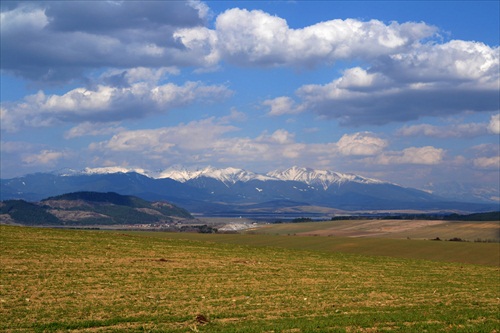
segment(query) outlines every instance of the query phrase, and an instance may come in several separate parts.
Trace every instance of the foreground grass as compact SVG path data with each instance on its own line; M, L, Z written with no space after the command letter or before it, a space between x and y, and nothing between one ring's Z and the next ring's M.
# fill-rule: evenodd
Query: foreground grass
M132 331L171 332L393 332L500 332L498 267L434 262L430 261L268 247L259 247L111 232L58 230L0 226L1 274L0 307L0 331L13 332L89 331L96 332ZM199 313L209 318L209 323L201 324L194 319Z

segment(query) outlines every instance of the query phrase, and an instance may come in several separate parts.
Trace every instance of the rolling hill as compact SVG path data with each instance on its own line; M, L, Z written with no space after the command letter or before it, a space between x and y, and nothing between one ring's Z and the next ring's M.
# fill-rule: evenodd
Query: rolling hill
M1 221L11 223L30 225L107 225L166 224L180 220L193 219L190 213L185 210L167 202L150 202L134 196L126 196L111 192L106 193L94 192L75 192L47 198L37 203L27 202L23 200L7 200L0 203L0 213Z

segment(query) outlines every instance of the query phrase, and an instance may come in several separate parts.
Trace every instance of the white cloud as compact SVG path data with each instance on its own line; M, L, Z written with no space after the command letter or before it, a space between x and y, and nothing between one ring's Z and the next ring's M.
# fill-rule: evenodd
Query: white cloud
M339 152L343 155L364 155L366 156L379 154L388 145L387 141L379 138L372 133L366 132L362 133L346 134L341 137L341 138L337 143L337 147Z
M397 131L397 135L402 136L406 136L410 137L415 136L423 136L439 138L454 138L473 137L482 135L486 134L487 124L477 123L467 123L463 124L459 124L444 126L439 126L428 124L421 124L409 126L405 126Z
M409 23L399 24L395 22L387 25L380 21L376 20L365 22L353 19L327 21L299 29L290 29L285 19L271 15L260 10L250 10L236 8L225 11L216 18L215 30L195 27L176 31L175 37L193 53L200 54L210 62L220 57L233 63L244 66L267 66L286 65L304 67L309 67L342 59L366 59L394 53L401 51L423 38L431 36L436 32L436 28L422 23Z
M273 116L277 116L287 114L297 114L302 112L305 110L301 107L296 105L292 98L286 97L277 97L277 98L266 100L262 103L265 106L271 107L268 115Z
M430 151L429 147L419 148L411 148L402 152L389 152L387 157L384 151L388 145L387 141L370 132L363 132L345 135L337 142L313 143L297 142L295 133L281 128L269 134L266 130L256 137L248 137L235 135L240 129L230 125L225 121L225 117L217 118L213 117L176 126L145 130L124 130L115 134L108 140L94 143L89 146L90 150L100 156L106 156L107 160L116 160L116 165L121 165L125 160L134 165L149 169L153 164L157 169L173 164L188 164L219 163L223 165L240 166L244 163L245 167L268 165L277 167L296 164L314 166L324 166L336 163L342 155L342 163L348 164L351 158L357 159L361 156L370 156L372 161L368 163L381 163L379 157L390 159L391 164L411 163L418 164L431 164L439 162L443 150L436 149ZM428 156L433 152L439 156Z
M221 57L217 45L217 36L215 32L205 27L196 27L194 28L179 29L173 34L174 38L182 43L189 51L184 54L192 63L207 67L214 66L219 62Z
M124 87L128 87L135 83L146 83L151 86L156 85L167 77L180 74L180 70L176 67L160 67L155 69L143 67L133 67L135 68L121 69L116 68L112 69L109 69L102 74L98 79L99 83L104 83L111 86Z
M469 111L479 112L499 110L498 87L500 67L499 48L493 48L478 42L453 41L442 45L430 44L415 44L404 53L395 54L389 58L374 59L372 67L365 69L356 67L345 70L343 76L324 85L310 84L300 87L296 92L299 101L293 106L297 109L311 111L326 117L336 119L341 123L346 125L379 124L412 120L427 116L444 116ZM279 97L284 100L290 97Z
M498 87L499 52L499 48L491 47L479 42L469 41L453 40L443 44L438 44L430 43L416 46L409 52L395 54L391 56L391 60L384 64L380 64L380 69L401 81L407 80L410 82L425 82L434 84L442 82L457 85L464 84L473 89L476 83L483 87L487 86L491 89Z
M256 141L263 142L282 144L292 143L294 140L295 135L283 129L278 129L270 135L265 134L258 137Z
M459 123L455 123L441 126L428 124L420 124L401 127L396 133L397 136L415 137L422 136L440 138L464 138L481 136L491 134L500 134L500 114L495 114L490 117L490 121L481 123L468 122L464 120Z
M195 9L198 13L199 18L203 20L207 19L211 16L211 12L209 7L204 3L198 0L187 0L187 4Z
M24 126L40 127L49 126L63 122L114 122L126 119L141 118L157 113L164 113L176 108L180 108L198 102L208 103L225 99L231 95L231 91L227 87L218 85L205 85L199 82L187 82L181 86L170 83L157 86L148 82L141 81L122 87L99 85L92 90L83 88L76 88L62 95L46 95L42 90L34 95L25 97L23 101L15 103L5 103L1 110L2 130L15 131Z
M12 10L0 13L0 21L2 32L7 34L12 32L28 30L35 29L43 29L49 22L48 18L46 17L44 9L40 8L34 6L30 8L30 6L26 4L20 4L22 5Z
M496 170L498 176L498 171L500 171L500 146L498 142L497 143L481 144L472 147L471 150L475 155L472 161L473 166L480 169L485 169Z
M84 122L72 128L64 133L64 139L71 139L84 136L91 136L108 135L116 133L125 130L123 127L113 126L106 126L102 124L98 124L90 122Z
M87 69L99 69L107 66L118 67L161 67L167 64L178 66L192 65L201 62L193 57L188 57L172 34L179 28L196 27L206 24L208 9L206 5L197 1L101 1L97 2L77 1L50 1L48 2L12 2L11 6L2 6L1 20L2 46L2 69L35 81L65 82L82 76Z
M488 125L488 131L493 134L500 134L500 114L497 114L492 116Z
M227 124L226 117L217 118L213 117L172 127L165 127L147 130L126 130L115 134L108 140L91 144L89 150L101 156L106 156L107 160L116 160L115 166L123 164L122 158L134 165L141 165L146 168L151 168L151 165L155 165L159 168L174 164L185 164L222 163L232 165L246 163L257 165L264 163L274 165L286 160L293 164L295 160L304 159L316 160L317 154L331 157L335 152L335 144L307 144L295 142L295 134L283 129L279 129L271 133L264 132L255 138L233 136L229 134L239 131L239 128Z
M118 151L140 152L143 154L163 152L175 150L180 153L196 150L210 149L212 142L219 140L223 134L237 130L235 127L216 123L213 117L198 121L194 121L174 127L165 127L156 129L140 130L123 131L114 135L110 140L90 145L91 149Z
M34 145L28 142L14 141L0 141L0 145L1 149L0 149L3 154L8 153L24 153L32 151L35 147Z
M377 157L375 161L376 163L384 165L403 164L435 165L441 163L443 159L445 152L443 149L437 148L430 146L423 147L410 147L398 152L386 152Z
M60 159L68 157L70 154L66 151L43 150L35 154L29 154L23 157L22 160L25 163L33 165L55 165Z
M247 120L248 119L247 115L243 112L238 111L236 108L231 108L230 113L228 116L225 116L221 117L219 122L222 124L226 124L232 122L232 121L239 122L243 122Z
M361 90L370 90L379 88L382 86L387 86L389 83L389 79L381 74L379 73L370 73L363 69L359 67L354 67L344 71L343 76L339 79L338 84L338 88L350 90L354 91Z
M494 156L492 157L480 157L473 160L473 165L478 168L485 169L489 169L500 170L500 156Z

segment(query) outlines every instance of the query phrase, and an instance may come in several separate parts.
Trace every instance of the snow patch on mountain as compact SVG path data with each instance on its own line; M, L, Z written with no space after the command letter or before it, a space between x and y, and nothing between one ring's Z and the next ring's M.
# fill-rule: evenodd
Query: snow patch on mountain
M207 167L205 168L192 171L182 168L170 168L160 173L156 178L169 178L181 182L185 182L192 179L203 177L212 178L220 181L227 185L233 184L239 181L243 182L247 182L251 180L276 180L264 175L258 174L241 169L231 167L222 169L218 169L211 167Z
M230 167L219 169L209 166L204 168L194 169L187 169L181 166L173 166L162 171L153 172L140 168L130 168L115 166L113 167L100 167L92 168L88 167L80 171L69 169L59 170L57 173L62 176L87 175L103 174L124 173L134 172L155 179L162 179L167 178L184 183L190 180L197 179L203 177L215 179L222 182L227 186L233 185L237 182L246 182L254 180L265 181L295 181L302 182L314 188L313 186L320 186L325 190L334 185L339 186L348 182L354 182L366 184L379 184L388 183L379 180L368 178L353 174L343 173L326 170L320 170L294 166L284 170L277 170L262 174L252 172L237 168Z
M354 182L366 184L383 184L384 182L379 180L367 178L352 174L342 173L326 170L319 170L294 166L284 170L277 170L267 173L268 176L285 181L297 181L312 185L322 186L324 190L328 189L331 185L340 185L347 182Z
M87 167L80 173L89 175L98 174L103 174L122 173L126 173L133 172L144 175L149 177L149 172L143 169L139 168L135 168L113 167L105 167L91 168Z

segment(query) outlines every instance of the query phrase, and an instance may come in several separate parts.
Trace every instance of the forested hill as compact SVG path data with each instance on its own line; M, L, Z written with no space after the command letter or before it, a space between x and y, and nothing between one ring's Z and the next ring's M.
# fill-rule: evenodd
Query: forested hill
M167 202L150 202L134 196L126 196L111 192L104 193L100 192L75 192L47 198L39 202L33 203L22 200L8 200L0 203L0 222L7 223L15 223L27 225L107 225L166 224L185 219L193 219L190 213L184 209Z

